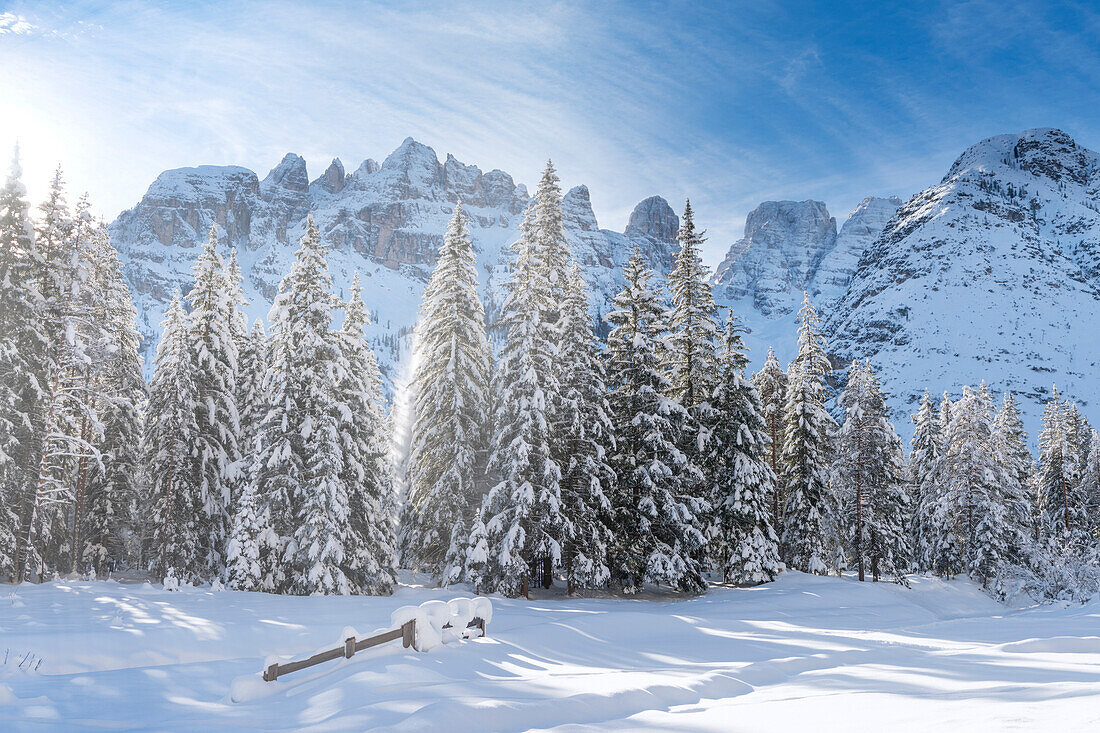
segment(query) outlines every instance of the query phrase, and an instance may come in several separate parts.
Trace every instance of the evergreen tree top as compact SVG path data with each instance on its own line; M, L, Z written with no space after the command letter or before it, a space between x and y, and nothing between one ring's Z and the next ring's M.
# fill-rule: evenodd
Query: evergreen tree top
M791 366L792 370L797 370L813 378L823 377L831 371L831 365L826 354L826 348L825 341L820 328L820 317L810 300L808 293L804 292L804 299L798 314L798 338L799 352Z
M724 374L731 370L743 375L749 361L745 344L742 335L748 331L741 323L740 319L730 310L727 315L722 337L721 348L719 352L719 359L720 371ZM770 354L773 358L775 354Z
M354 274L348 302L344 305L345 317L342 330L351 335L362 337L363 329L370 324L369 312L362 299L362 289L359 271L357 269Z

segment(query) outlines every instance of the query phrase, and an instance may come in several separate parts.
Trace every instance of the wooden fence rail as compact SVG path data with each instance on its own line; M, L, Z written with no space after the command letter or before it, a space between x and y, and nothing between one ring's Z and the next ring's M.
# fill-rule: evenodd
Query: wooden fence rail
M347 638L342 646L320 652L308 658L284 663L273 663L263 671L263 680L269 682L277 680L281 676L328 661L340 658L350 658L357 652L392 641L401 640L404 648L414 647L416 622L411 619L399 627L364 639ZM482 636L486 636L486 624L483 619L476 617L467 624L467 628L478 628ZM442 628L451 628L451 624L446 624Z

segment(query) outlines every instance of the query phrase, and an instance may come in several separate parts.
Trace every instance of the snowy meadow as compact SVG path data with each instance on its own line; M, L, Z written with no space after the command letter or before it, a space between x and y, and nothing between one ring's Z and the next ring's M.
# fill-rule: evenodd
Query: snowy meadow
M560 179L547 162L514 244L500 302L482 300L467 212L454 202L411 339L410 377L391 406L384 374L366 332L372 293L356 273L346 298L337 296L327 258L333 245L310 216L265 322L245 318L242 268L216 216L196 251L192 288L175 292L164 316L150 383L142 376L135 308L107 228L92 219L86 199L69 208L60 171L37 218L30 214L17 160L0 195L0 479L0 572L12 589L0 601L0 718L16 728L519 730L534 729L793 729L811 715L821 730L869 729L891 723L913 730L1097 725L1100 439L1077 404L1052 391L1033 456L1015 395L994 396L985 383L919 401L908 451L891 421L890 398L871 359L833 363L817 308L807 292L797 315L797 356L784 368L772 350L753 374L738 312L716 305L690 201L678 221L676 264L662 281L636 248L623 267L617 295L596 305L564 229ZM497 606L487 635L428 649L443 626L445 604L398 610L458 593L490 597ZM415 616L417 652L393 644L274 678L280 664L396 628Z
M463 588L439 589L403 582L392 597L298 597L185 587L179 591L101 581L64 581L8 588L0 600L4 663L0 670L0 726L6 730L197 729L471 731L578 730L800 730L809 719L821 731L889 729L910 731L1095 730L1100 723L1096 692L1100 685L1100 603L1006 608L966 581L913 577L911 587L789 572L770 584L747 589L713 588L705 597L685 598L650 591L640 599L554 597L532 601L496 598L488 636L419 653L393 644L264 683L259 676L267 654L297 656L341 643L347 625L365 633L388 624L391 611L401 605L470 594Z

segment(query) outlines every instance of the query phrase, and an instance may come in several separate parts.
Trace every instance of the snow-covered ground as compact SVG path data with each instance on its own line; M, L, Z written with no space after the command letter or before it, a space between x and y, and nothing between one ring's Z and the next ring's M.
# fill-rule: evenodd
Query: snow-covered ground
M964 582L914 578L912 588L786 573L774 584L752 589L716 588L702 598L498 600L487 637L417 653L393 644L264 683L258 677L267 654L304 655L340 642L346 625L365 633L386 625L397 606L461 594L404 584L393 598L287 597L197 589L168 592L149 586L72 581L0 589L0 730L99 729L203 730L211 728L465 731L633 729L739 731L984 730L1100 730L1100 604L1007 609Z

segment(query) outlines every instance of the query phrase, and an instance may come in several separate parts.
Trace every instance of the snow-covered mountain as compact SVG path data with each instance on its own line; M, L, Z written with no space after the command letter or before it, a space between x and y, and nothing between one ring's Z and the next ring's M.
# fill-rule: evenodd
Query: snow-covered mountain
M111 237L121 254L137 302L147 361L155 344L162 314L176 287L186 292L192 284L191 266L212 222L217 222L224 245L236 247L244 275L250 318L264 318L281 279L288 269L310 213L331 249L330 264L338 289L347 288L356 269L363 275L365 301L373 314L372 336L384 367L392 371L406 337L415 322L420 298L455 203L461 199L468 214L490 311L499 300L504 267L529 197L527 189L500 170L484 172L449 155L442 164L432 149L409 138L380 165L369 158L349 175L337 158L311 183L304 158L290 153L262 180L252 171L238 166L203 166L165 171L152 184L139 203L110 224ZM599 229L586 186L577 186L563 196L566 232L593 288L593 311L606 311L606 300L615 292L621 267L636 246L662 274L672 268L679 219L665 200L654 196L638 204L624 233Z
M756 363L772 344L782 360L794 356L795 313L805 289L826 318L826 332L836 363L869 356L886 379L902 434L909 434L906 417L925 386L938 393L986 378L994 391L1012 390L1022 398L1031 431L1052 383L1087 406L1100 398L1100 343L1094 325L1100 315L1100 158L1058 130L1043 129L990 138L966 150L942 181L902 203L896 198L865 198L839 228L822 201L764 202L747 217L744 237L734 244L714 276L716 301L735 310L751 330L747 340ZM161 315L174 289L191 287L191 264L212 220L241 259L251 317L264 317L309 215L313 215L331 249L330 262L338 287L345 289L356 269L363 275L367 302L375 317L372 335L382 363L392 373L416 318L419 300L455 202L461 198L469 213L489 312L498 307L508 259L528 197L527 189L500 170L486 172L448 156L442 164L433 150L409 138L380 165L369 159L348 175L338 159L311 183L304 159L290 153L264 178L237 166L185 168L163 172L135 208L122 213L110 227L138 303L147 356L155 342ZM593 288L593 312L600 313L619 285L622 265L637 246L660 274L673 266L679 219L665 200L656 196L638 203L623 233L599 228L586 187L577 185L563 197L566 232Z
M820 310L827 311L833 302L844 294L860 257L900 204L899 198L864 198L837 232L836 219L831 216L824 201L765 201L747 216L744 237L732 245L713 277L715 299L721 305L731 308L750 329L746 339L754 367L760 364L769 347L773 347L782 362L794 357L796 349L796 316L804 292L808 292Z
M862 253L887 222L901 202L896 197L884 198L868 197L851 214L838 233L836 219L830 215L824 201L765 201L747 216L744 236L733 245L715 273L714 281L718 298L742 311L748 311L748 321L779 318L796 311L806 290L823 306L843 294Z
M909 199L864 252L843 296L825 312L827 337L838 362L870 356L894 394L897 416L912 411L923 390L958 392L960 385L986 379L993 392L1011 390L1021 397L1030 430L1035 431L1041 402L1049 397L1052 383L1068 396L1088 406L1100 398L1100 182L1100 156L1084 148L1059 129L1038 129L986 139L963 152L941 181Z

